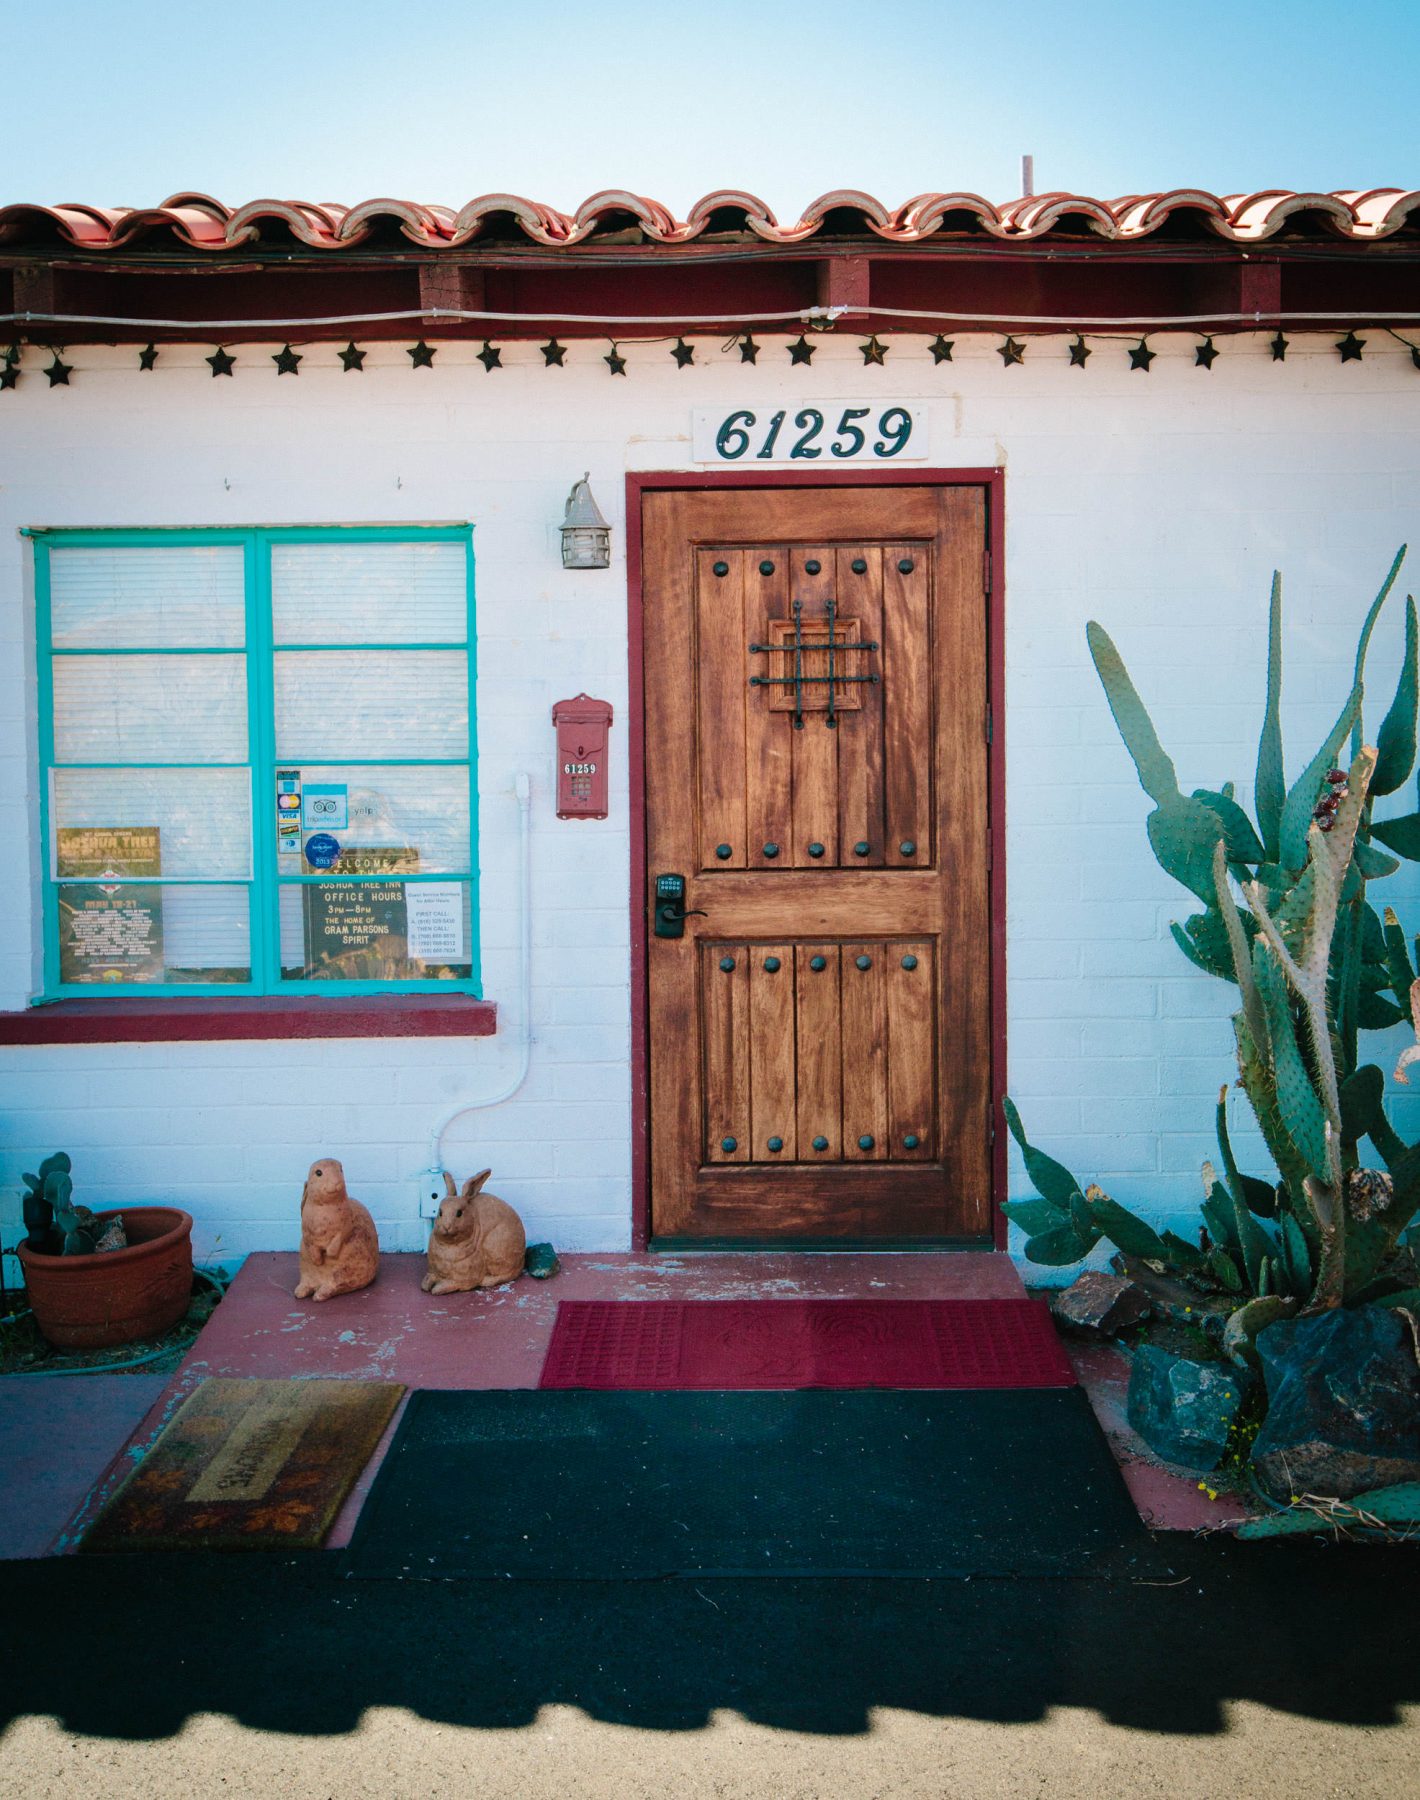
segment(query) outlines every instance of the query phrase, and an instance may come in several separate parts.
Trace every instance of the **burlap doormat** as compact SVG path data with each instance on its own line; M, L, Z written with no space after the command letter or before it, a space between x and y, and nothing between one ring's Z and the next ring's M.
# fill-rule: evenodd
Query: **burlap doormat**
M82 1550L318 1548L406 1391L401 1384L336 1380L252 1380L208 1379L184 1402L145 1457L108 1503L82 1541Z

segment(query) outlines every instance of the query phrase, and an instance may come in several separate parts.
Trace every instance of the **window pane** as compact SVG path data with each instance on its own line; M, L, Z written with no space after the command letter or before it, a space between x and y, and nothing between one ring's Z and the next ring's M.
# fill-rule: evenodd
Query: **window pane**
M291 821L278 835L278 872L285 875L311 874L317 866L339 873L467 873L470 853L469 776L465 767L281 765L277 783L285 792L277 808L277 822ZM334 840L340 849L333 857L328 842L316 846L325 859L315 866L302 853L315 836Z
M337 644L431 642L462 643L467 639L467 554L463 543L334 543L315 544L279 543L272 546L272 598L275 643Z
M277 654L275 658L275 712L278 761L335 760L352 755L376 759L467 757L468 751L467 661L465 652L333 651Z
M112 874L250 878L250 778L247 769L173 770L135 768L118 770L56 770L52 809L55 833L55 874L60 878Z
M244 553L241 546L154 546L52 548L50 555L51 630L54 647L240 647L245 641Z
M246 982L250 980L248 889L240 886L165 886L159 883L113 884L67 881L56 888L61 982L118 986L141 983Z
M280 891L280 932L282 975L287 980L401 981L435 979L468 979L471 975L470 889L467 882L360 881L284 884Z
M245 660L240 654L188 655L56 656L53 661L54 701L54 753L56 762L243 762L247 753L247 710Z

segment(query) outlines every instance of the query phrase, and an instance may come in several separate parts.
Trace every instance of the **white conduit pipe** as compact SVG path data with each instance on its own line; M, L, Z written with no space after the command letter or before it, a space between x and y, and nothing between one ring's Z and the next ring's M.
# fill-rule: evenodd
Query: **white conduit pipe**
M444 1113L430 1133L429 1173L442 1174L441 1142L450 1125L467 1112L495 1106L514 1096L524 1083L529 1072L532 1040L531 917L531 781L526 771L515 776L514 790L519 810L518 930L519 975L519 1018L512 1038L517 1051L513 1072L490 1094L460 1100Z

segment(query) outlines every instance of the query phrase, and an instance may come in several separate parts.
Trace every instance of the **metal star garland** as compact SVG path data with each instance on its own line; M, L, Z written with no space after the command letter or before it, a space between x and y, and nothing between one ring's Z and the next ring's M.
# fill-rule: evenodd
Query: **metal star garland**
M1002 344L997 347L998 353L1002 358L1004 365L1023 364L1025 351L1025 345L1017 340L1012 336L1008 336Z
M613 342L611 350L603 359L606 363L612 376L626 376L627 361L619 352L618 346Z
M1420 371L1420 347L1410 346L1412 361L1416 369Z
M482 349L475 358L482 363L487 373L502 366L501 359L501 350L485 339Z
M1149 349L1146 340L1142 338L1138 344L1130 349L1129 353L1131 370L1150 371L1150 366L1157 354Z
M1279 328L1279 330L1270 342L1271 357L1275 361L1285 360L1288 347L1288 341Z
M1068 346L1070 366L1084 368L1088 359L1092 352L1087 344L1083 334L1077 334L1075 340Z
M159 352L156 346L151 342L139 352L139 371L152 371L158 359Z
M365 359L368 353L358 348L352 340L345 349L338 352L339 358L343 366L343 372L362 372Z
M760 348L752 336L747 335L740 340L739 346L741 363L756 363Z
M73 370L72 365L67 365L61 360L57 351L54 351L52 361L44 371L48 378L50 387L61 385L69 385L69 378Z
M678 337L670 352L678 368L684 368L694 363L694 347L685 341L683 337Z
M213 378L224 376L231 377L236 358L226 352L224 348L219 347L212 356L205 359L211 368Z
M863 356L865 366L871 365L884 366L888 347L881 343L874 333L866 343L862 343L859 347Z
M21 372L17 364L9 360L0 363L0 392L13 390L17 387Z
M800 338L787 346L791 364L796 365L810 365L814 354L815 346L810 344L805 336L801 334Z
M540 347L545 366L564 366L567 347L552 337L548 342Z
M939 333L929 345L929 349L935 365L951 361L953 356L954 343Z
M1335 346L1343 363L1353 360L1361 361L1365 341L1358 338L1353 330L1349 330L1344 338L1337 341Z
M287 343L280 352L273 355L272 359L279 375L291 374L298 375L299 365L303 358Z
M1211 370L1212 364L1219 354L1212 337L1208 336L1202 345L1196 347L1195 354L1195 365Z
M407 349L407 353L412 358L412 368L432 368L436 350L421 339L416 345Z

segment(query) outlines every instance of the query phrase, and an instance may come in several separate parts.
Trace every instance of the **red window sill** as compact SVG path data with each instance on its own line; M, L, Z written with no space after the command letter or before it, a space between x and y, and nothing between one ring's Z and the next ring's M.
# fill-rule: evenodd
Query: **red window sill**
M385 997L231 997L220 1001L198 998L103 1000L72 999L0 1014L0 1045L381 1037L484 1037L496 1033L496 1003L463 995L398 995Z

